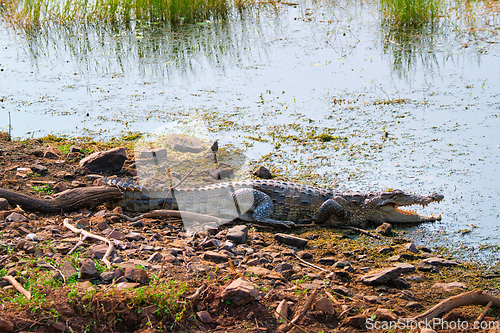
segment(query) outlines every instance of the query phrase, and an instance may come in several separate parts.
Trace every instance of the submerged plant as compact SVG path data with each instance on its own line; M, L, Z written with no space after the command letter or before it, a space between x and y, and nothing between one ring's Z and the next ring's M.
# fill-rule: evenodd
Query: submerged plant
M382 17L386 20L398 26L407 26L418 27L429 23L433 23L439 16L439 12L442 6L441 0L380 0L380 9Z
M89 23L102 21L124 23L134 20L151 22L168 21L175 23L185 20L204 20L228 16L229 0L119 0L13 0L6 3L5 17L15 24L25 27L34 27L49 23L58 23L63 24L74 23Z

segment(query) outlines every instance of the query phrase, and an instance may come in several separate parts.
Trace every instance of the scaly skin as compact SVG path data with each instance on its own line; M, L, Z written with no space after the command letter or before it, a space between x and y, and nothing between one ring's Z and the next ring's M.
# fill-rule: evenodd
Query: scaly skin
M251 222L258 222L290 226L300 222L328 223L337 225L360 226L369 223L381 224L385 222L392 223L412 223L433 222L441 219L441 215L420 215L413 211L403 210L401 207L417 204L424 207L433 202L440 202L445 196L435 193L425 196L406 193L400 190L374 193L340 193L333 190L294 183L268 180L246 180L236 182L218 183L213 185L196 188L175 189L166 202L165 209L176 209L198 213L225 217L229 220L238 218ZM121 188L124 197L119 201L114 203L129 211L144 212L161 208L168 193L168 188L146 189L134 183L117 179L106 179L104 183Z

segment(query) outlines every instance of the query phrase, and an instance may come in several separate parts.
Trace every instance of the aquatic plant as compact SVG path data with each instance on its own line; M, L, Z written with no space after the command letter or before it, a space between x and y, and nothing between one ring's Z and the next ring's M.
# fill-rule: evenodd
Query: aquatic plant
M399 26L409 26L416 27L435 22L435 21L439 16L440 9L442 8L442 0L380 0L380 8L381 16L387 21Z
M134 20L153 22L166 21L177 23L186 20L204 20L224 17L228 15L230 0L111 0L12 0L5 4L6 8L3 15L12 23L25 27L34 27L49 23L58 23L62 24L73 23L110 22L124 23Z

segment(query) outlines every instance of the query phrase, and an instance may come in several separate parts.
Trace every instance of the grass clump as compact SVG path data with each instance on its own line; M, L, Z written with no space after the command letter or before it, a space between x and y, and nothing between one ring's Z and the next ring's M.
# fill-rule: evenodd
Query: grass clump
M5 4L4 16L13 24L25 27L35 27L50 23L66 24L71 23L88 23L99 22L126 23L134 20L152 22L169 22L176 23L186 20L205 20L214 18L227 17L229 9L229 0L100 0L11 0Z
M380 9L382 17L386 20L398 26L408 26L415 27L422 26L429 23L433 23L439 17L439 13L443 5L441 0L380 0Z

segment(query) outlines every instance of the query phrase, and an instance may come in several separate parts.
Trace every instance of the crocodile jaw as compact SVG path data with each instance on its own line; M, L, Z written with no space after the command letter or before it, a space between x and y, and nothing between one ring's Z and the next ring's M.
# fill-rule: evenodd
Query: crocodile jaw
M399 206L391 204L380 206L378 208L378 214L380 218L383 222L392 223L419 223L441 221L441 214L437 215L432 214L424 215L419 214L415 210L411 209L404 209L405 206ZM424 205L421 206L424 207Z

